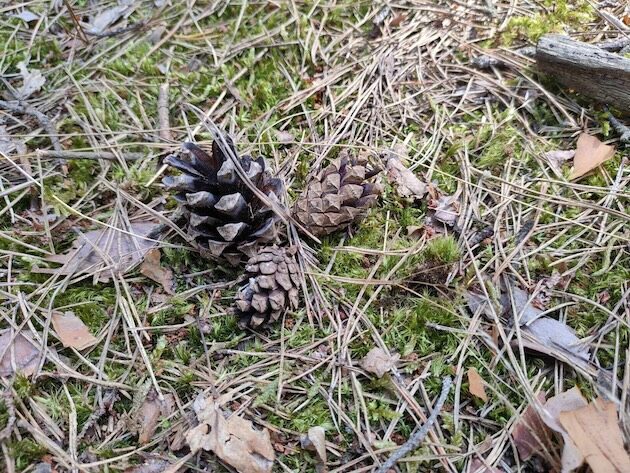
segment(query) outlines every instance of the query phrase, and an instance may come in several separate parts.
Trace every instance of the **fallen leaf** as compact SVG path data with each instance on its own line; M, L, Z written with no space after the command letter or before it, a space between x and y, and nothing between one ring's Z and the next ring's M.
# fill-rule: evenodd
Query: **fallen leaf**
M391 153L386 162L387 177L400 197L404 198L421 199L427 193L427 185L419 179L412 170L409 170L395 154Z
M117 21L126 13L129 8L129 5L119 5L104 10L93 18L87 30L89 33L98 34L102 33L111 25Z
M547 446L552 444L551 432L542 420L535 406L529 404L519 418L514 427L511 434L514 443L518 451L519 457L522 461L526 461L536 454L541 454ZM544 405L546 400L544 392L540 392L537 397L540 406Z
M34 93L40 91L46 80L39 70L33 69L29 71L24 60L17 65L23 82L22 85L16 89L17 98L23 100L29 97Z
M14 331L9 328L1 332L0 341L0 376L5 377L11 376L17 372L25 376L29 376L33 374L37 368L41 351L30 339L20 333L14 336Z
M160 250L157 248L151 248L146 254L139 271L145 276L161 284L167 294L174 294L173 287L174 283L173 278L173 272L169 269L165 268L160 265Z
M559 419L562 412L575 410L586 406L587 402L582 395L579 388L575 387L551 398L547 401L540 413L541 418L546 425L554 431L560 434L563 438L564 443L561 462L562 464L562 472L569 472L579 467L583 463L584 459L582 454L566 431L562 426Z
M124 230L110 227L88 232L79 236L72 249L63 254L48 256L45 260L64 265L54 270L42 268L34 269L34 272L68 275L95 273L97 281L107 282L114 274L123 274L140 262L148 250L155 246L157 242L146 238L155 228L157 224L150 222L137 222L131 224L130 228Z
M630 458L624 447L624 441L618 422L617 410L614 403L600 398L585 406L574 410L560 412L559 417L560 423L584 458L594 473L617 473L630 472Z
M280 144L290 144L295 142L295 138L292 133L282 130L275 130L274 128L274 132L276 136L276 138Z
M406 19L406 15L402 14L397 14L390 22L390 26L393 27L397 27Z
M395 367L400 358L399 354L390 355L380 348L376 347L369 351L365 357L360 362L360 366L365 370L376 375L379 379L388 371Z
M37 20L39 20L40 16L34 13L27 9L24 9L24 10L17 14L12 15L13 17L18 18L27 23Z
M134 417L138 428L139 437L138 442L143 445L151 441L155 432L161 417L167 417L172 413L175 406L175 400L173 394L167 394L163 396L163 400L160 400L155 390L151 389L148 393L145 400L142 404Z
M270 438L269 431L265 429L261 431L254 429L251 422L235 414L226 419L221 411L219 404L211 399L200 396L192 403L200 424L187 433L186 439L192 452L196 452L201 449L214 452L220 460L228 464L241 473L271 473L275 459L275 453Z
M570 180L575 180L585 175L613 157L615 153L615 147L603 143L596 137L583 132L578 139L574 160L574 167L570 176Z
M630 26L630 15L624 15L622 19L623 23L627 26Z
M489 399L485 391L484 382L475 367L470 367L467 373L469 384L469 391L472 395L477 397L485 402Z
M458 213L459 213L457 208L458 204L456 198L453 196L440 196L439 198L430 202L429 207L434 210L434 218L450 226L454 225L457 219Z
M309 429L306 435L303 435L300 439L301 447L304 449L315 451L320 461L325 464L327 461L327 455L325 443L325 431L323 427L320 426L316 426Z
M575 150L555 150L544 153L545 158L546 158L553 169L560 171L563 163L574 158L575 154Z
M56 333L64 347L72 347L78 350L82 350L94 344L97 340L90 332L87 326L83 323L81 319L72 312L69 311L62 314L61 312L53 312L51 320Z

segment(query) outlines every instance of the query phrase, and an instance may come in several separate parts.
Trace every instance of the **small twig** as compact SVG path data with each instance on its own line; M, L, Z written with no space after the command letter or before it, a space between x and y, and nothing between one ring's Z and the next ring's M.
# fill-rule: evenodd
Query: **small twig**
M157 106L159 133L160 138L165 141L172 141L173 138L170 127L169 112L169 83L160 84Z
M441 392L439 397L434 406L432 413L424 424L397 450L378 468L377 473L385 473L394 466L397 462L419 446L428 433L432 426L435 422L441 410L452 385L452 379L448 376L443 379Z
M475 67L479 69L489 69L492 67L498 67L500 68L509 66L508 64L502 60L498 58L488 55L482 55L472 59L471 64ZM534 57L536 51L535 47L525 47L514 50L513 52L520 55L528 57Z
M47 132L53 148L57 151L63 151L58 137L56 128L50 119L43 113L39 111L32 106L20 101L10 101L0 100L0 108L17 113L28 115L34 117Z
M630 144L630 128L624 124L619 120L610 112L608 112L608 119L610 123L613 128L620 136L619 140L622 144L626 145Z
M117 161L120 157L114 153L102 151L97 152L81 151L67 151L37 150L38 155L45 158L66 159L81 159L96 160L100 159L112 161ZM147 155L145 153L137 152L131 152L129 153L123 153L119 156L127 161L133 161L141 159Z
M15 406L13 400L13 394L8 389L2 393L2 398L4 399L5 405L8 415L8 419L6 425L0 432L0 441L6 440L10 436L16 421Z

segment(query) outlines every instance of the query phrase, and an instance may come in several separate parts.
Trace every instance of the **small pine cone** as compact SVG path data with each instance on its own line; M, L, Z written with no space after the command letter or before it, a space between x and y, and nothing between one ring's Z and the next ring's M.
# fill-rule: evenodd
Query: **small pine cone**
M374 205L382 191L382 186L369 180L380 171L370 171L367 167L367 160L363 157L353 158L344 149L339 157L325 168L308 183L305 190L296 201L293 211L293 216L304 228L317 237L326 236L338 230L345 229L357 220L365 216L368 209Z
M294 256L294 250L282 248L274 246L261 249L258 254L249 259L246 268L250 281L238 291L235 302L239 319L239 325L242 329L246 327L257 328L275 322L286 309L294 309L298 307L299 283L298 266Z
M215 140L210 155L193 143L184 143L180 152L166 158L165 163L181 171L181 175L167 176L162 180L167 190L173 191L176 199L184 211L186 222L185 229L202 255L210 257L223 257L233 264L240 263L243 254L249 257L256 253L259 244L268 244L277 238L276 214L247 185L240 176L235 161L229 157L226 151ZM226 137L226 142L239 165L255 186L273 202L278 202L283 188L282 181L269 175L263 157L254 159L250 156L238 157L231 139Z

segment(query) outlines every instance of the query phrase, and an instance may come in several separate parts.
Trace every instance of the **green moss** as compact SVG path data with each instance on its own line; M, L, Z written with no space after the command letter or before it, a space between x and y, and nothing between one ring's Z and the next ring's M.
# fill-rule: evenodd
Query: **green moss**
M461 255L458 243L452 235L448 235L448 236L436 238L431 240L424 251L428 259L444 264L454 263L460 259Z
M8 441L8 447L10 455L14 462L17 471L22 471L36 463L38 463L47 452L47 449L32 439L26 437L19 440Z
M501 37L504 44L509 45L516 40L527 40L534 43L543 35L549 33L561 33L571 29L579 29L595 18L595 12L587 0L543 0L544 12L537 13L532 16L517 16L510 19Z

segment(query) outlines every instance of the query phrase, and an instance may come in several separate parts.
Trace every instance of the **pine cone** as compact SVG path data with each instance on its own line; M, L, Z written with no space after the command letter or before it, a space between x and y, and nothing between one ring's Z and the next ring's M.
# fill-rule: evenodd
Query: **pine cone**
M325 236L342 229L346 228L358 219L364 216L369 208L375 204L382 190L381 185L368 181L380 171L371 171L366 168L367 160L363 157L355 158L342 151L339 157L324 169L308 183L306 189L296 201L293 211L293 216L304 228L317 237Z
M187 234L193 239L202 255L213 257L222 256L235 265L242 259L242 254L249 256L255 254L258 244L271 242L277 237L276 217L272 209L262 202L239 176L236 165L216 141L212 144L212 153L208 154L196 145L188 142L183 144L182 151L165 159L165 163L181 171L180 175L164 177L163 183L168 190L175 191L175 197L183 208ZM263 157L254 159L250 156L238 157L231 139L226 138L227 143L245 173L256 187L273 201L278 201L282 191L282 181L269 175Z
M299 284L298 266L294 256L294 250L282 248L274 246L261 249L258 254L249 259L246 269L250 276L248 284L239 290L236 297L236 304L240 327L257 328L276 321L281 316L285 309L291 308L295 309L298 305Z

